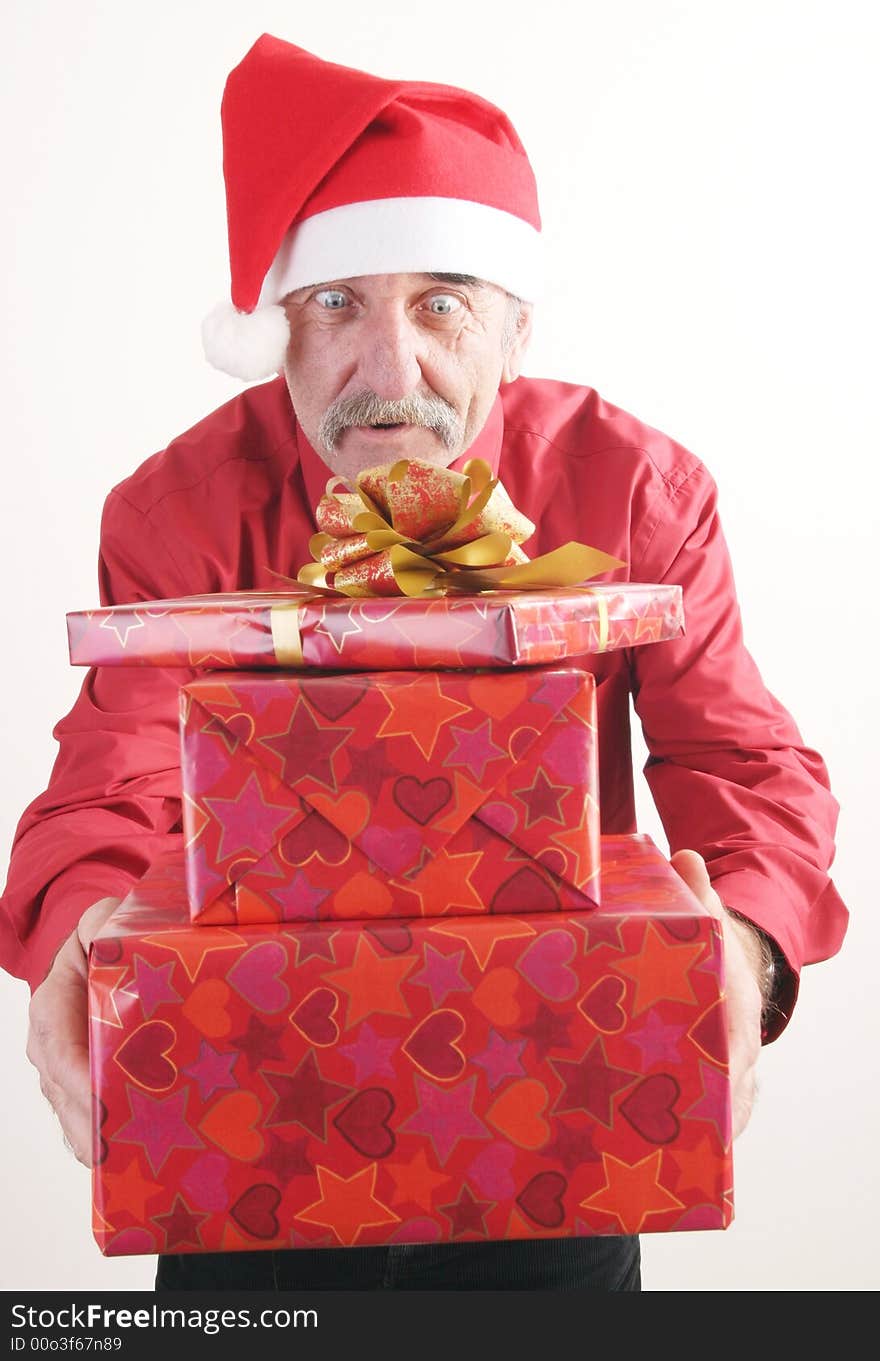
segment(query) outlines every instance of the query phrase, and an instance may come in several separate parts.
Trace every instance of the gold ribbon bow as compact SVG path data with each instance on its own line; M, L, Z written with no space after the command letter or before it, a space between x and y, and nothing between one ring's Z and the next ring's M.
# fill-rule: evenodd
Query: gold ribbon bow
M320 532L311 539L309 547L314 561L300 568L297 580L304 585L336 591L349 596L427 596L506 589L535 589L579 584L600 573L625 565L621 560L592 547L573 541L530 561L520 545L534 533L535 527L512 503L505 489L482 459L469 460L462 473L414 460L405 459L361 471L354 490L343 478L331 478L315 513Z

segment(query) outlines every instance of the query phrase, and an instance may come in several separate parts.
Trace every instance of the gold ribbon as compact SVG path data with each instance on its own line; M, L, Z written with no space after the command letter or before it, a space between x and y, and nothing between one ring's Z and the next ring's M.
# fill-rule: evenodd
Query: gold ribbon
M511 589L534 589L577 585L602 572L626 565L621 560L574 540L530 562L520 545L534 534L535 527L515 506L484 460L470 459L461 473L410 459L361 471L353 491L339 476L331 479L317 509L318 532L309 543L314 562L300 568L297 582L351 596L429 596Z
M598 643L597 652L604 652L607 648L609 637L609 619L607 598L600 594L593 597L596 601L599 618Z
M281 667L302 668L304 664L301 633L299 624L300 608L299 604L286 603L270 606L270 624L276 662Z

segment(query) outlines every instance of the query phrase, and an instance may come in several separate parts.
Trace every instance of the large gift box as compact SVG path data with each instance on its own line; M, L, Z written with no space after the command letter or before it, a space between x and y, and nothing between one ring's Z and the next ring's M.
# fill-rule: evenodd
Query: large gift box
M732 1218L731 1123L720 923L706 912L646 836L603 840L601 908L591 911L384 921L191 927L188 918L182 855L157 864L111 917L90 948L90 1046L94 1096L94 1225L97 1242L106 1255L594 1235L726 1227Z
M577 669L531 668L522 671L341 674L217 672L194 681L181 690L183 806L191 912L201 922L374 918L593 909L598 899L599 835L595 678Z
M214 669L306 667L345 671L366 670L510 667L557 662L569 657L630 647L677 637L683 632L682 588L677 585L619 583L431 598L352 598L311 591L243 592L134 603L67 614L70 661L78 665L152 665Z

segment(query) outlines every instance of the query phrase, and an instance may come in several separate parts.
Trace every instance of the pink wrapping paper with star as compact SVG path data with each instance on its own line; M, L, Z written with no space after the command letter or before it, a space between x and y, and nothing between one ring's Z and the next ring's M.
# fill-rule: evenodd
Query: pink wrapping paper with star
M723 1228L732 1220L731 1121L720 930L647 836L603 838L602 905L597 911L432 919L194 928L188 921L182 856L156 864L92 943L89 965L90 1048L94 1099L93 1233L105 1255L536 1238Z
M75 665L169 666L208 669L308 667L343 671L523 666L559 662L569 657L633 647L678 637L684 630L681 586L624 582L589 586L423 599L352 599L305 589L270 592L247 591L118 605L67 614L70 660Z
M594 909L599 895L599 834L595 678L589 672L559 667L488 673L385 672L366 675L225 672L195 680L181 694L183 810L189 892L194 920L207 923L379 918Z

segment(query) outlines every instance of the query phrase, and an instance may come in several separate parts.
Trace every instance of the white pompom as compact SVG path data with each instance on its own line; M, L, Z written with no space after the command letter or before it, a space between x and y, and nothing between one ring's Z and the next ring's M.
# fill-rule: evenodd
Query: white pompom
M251 313L239 312L229 301L222 301L202 322L202 341L206 358L216 368L244 381L252 381L269 377L282 370L290 335L287 318L283 307L277 304L261 306Z

